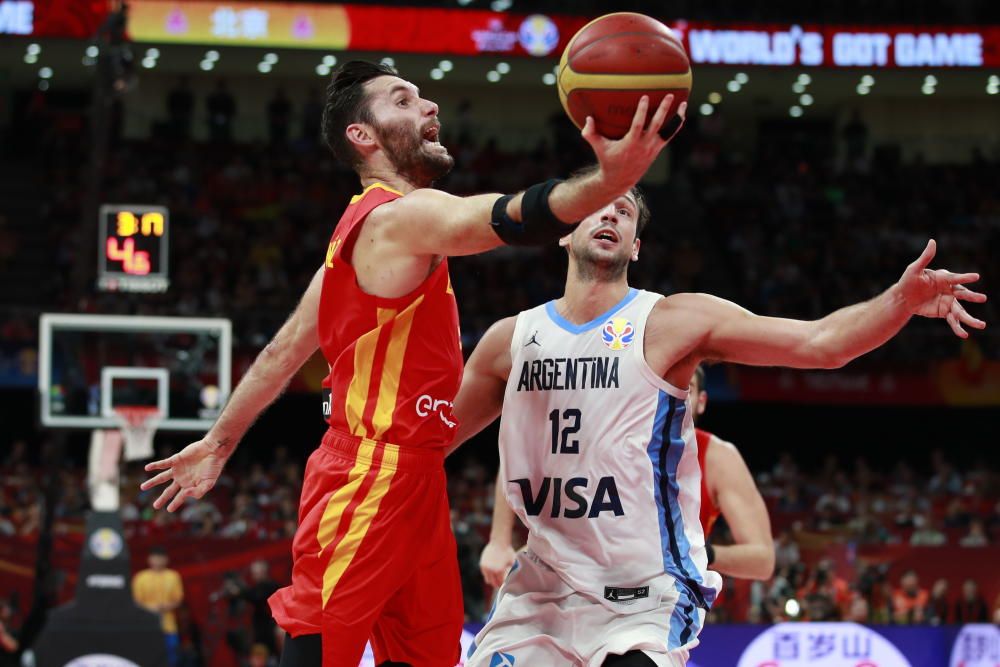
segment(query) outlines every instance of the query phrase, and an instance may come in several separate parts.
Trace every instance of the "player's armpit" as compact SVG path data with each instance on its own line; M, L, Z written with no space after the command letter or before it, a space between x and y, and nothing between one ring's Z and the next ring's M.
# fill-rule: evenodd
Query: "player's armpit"
M731 546L716 546L712 569L731 576L763 580L773 575L775 556L770 523L766 505L757 488L749 470L737 449L731 444L716 438L706 456L705 473L709 488L734 537L735 544Z
M434 189L420 189L374 209L364 223L374 241L390 244L401 254L424 256L459 256L481 253L503 244L491 227L492 206L501 195L493 194L459 197Z
M492 325L480 341L465 366L459 391L455 399L453 413L459 424L455 439L448 450L449 454L468 439L477 434L499 416L503 402L504 392L511 368L510 347L516 321L516 317L508 317Z

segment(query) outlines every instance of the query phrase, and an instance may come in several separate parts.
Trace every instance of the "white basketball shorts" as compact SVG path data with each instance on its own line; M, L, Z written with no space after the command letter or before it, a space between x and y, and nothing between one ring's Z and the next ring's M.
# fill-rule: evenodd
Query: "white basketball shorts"
M526 548L520 552L510 573L498 592L490 618L475 639L464 664L469 667L600 667L608 656L641 649L660 667L685 667L690 650L699 643L696 636L683 646L670 651L668 644L671 616L680 594L673 590L650 591L651 595L638 609L625 607L629 613L617 613L600 600L573 590L546 564Z

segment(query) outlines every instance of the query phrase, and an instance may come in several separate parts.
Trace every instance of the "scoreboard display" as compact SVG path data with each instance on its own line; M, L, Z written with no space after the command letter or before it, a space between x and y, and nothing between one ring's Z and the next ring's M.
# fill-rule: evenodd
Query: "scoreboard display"
M98 262L98 288L103 291L116 291L158 293L166 291L169 285L168 262L169 219L168 210L158 206L103 204L99 213Z

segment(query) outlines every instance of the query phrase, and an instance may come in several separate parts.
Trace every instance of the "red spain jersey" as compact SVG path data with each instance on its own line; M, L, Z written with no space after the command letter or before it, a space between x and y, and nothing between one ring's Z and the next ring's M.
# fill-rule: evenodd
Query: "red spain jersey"
M720 510L715 504L707 483L706 459L712 436L710 432L695 428L698 448L698 458L701 471L701 498L700 519L706 541L710 535L715 522L720 514Z
M331 370L323 385L331 390L331 401L328 422L333 430L377 441L394 443L403 447L443 448L453 440L456 424L450 409L461 380L463 367L457 307L445 258L411 294L392 299L373 296L360 289L350 258L360 224L373 209L404 195L378 182L352 198L333 234L326 255L318 322L320 346Z

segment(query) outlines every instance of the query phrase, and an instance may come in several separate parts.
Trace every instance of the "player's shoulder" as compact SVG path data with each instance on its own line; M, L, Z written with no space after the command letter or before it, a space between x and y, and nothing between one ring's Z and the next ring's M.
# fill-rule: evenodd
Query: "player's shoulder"
M430 188L421 188L405 193L394 189L390 189L391 196L379 197L385 200L371 212L370 217L383 219L391 218L395 215L430 208L441 207L449 205L455 196L438 189Z
M480 341L479 345L486 344L492 346L500 346L509 347L515 331L518 317L516 314L497 321L488 328Z
M673 314L680 312L696 311L725 302L720 298L710 294L697 292L680 292L663 296L654 306L653 313L660 315Z
M741 467L746 468L746 464L736 445L711 433L709 440L710 445L705 457L706 467L712 468L713 472L712 477L718 480L720 473L733 472Z

